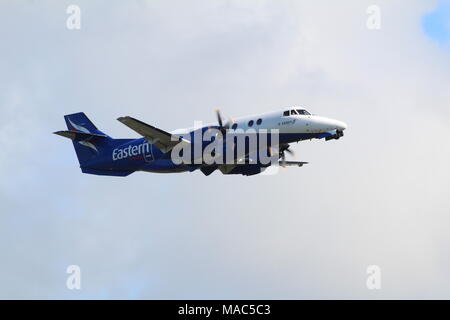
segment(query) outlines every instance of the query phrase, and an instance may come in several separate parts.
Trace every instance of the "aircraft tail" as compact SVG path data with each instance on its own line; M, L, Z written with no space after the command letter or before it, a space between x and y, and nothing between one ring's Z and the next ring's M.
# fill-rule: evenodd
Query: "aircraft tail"
M114 139L99 130L88 118L83 112L63 116L64 117L68 128L68 130L55 132L55 134L71 139L74 146L80 166L83 172L87 171L86 173L114 175L124 175L123 171L117 173L106 170L102 173L103 170L93 170L97 172L90 172L102 158L114 148L131 140L132 139ZM126 172L129 174L132 172Z

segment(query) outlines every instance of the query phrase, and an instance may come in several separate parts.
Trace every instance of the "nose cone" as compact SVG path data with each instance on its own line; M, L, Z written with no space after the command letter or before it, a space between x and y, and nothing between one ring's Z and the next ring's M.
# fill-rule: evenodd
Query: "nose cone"
M347 124L341 121L336 121L335 126L336 124L336 129L339 130L343 131L344 130L347 128Z
M318 117L312 117L308 121L310 122L306 125L310 125L308 127L310 131L306 131L309 132L317 133L324 132L328 132L334 130L340 131L341 132L347 128L347 124L341 121L329 118L322 117L316 116Z

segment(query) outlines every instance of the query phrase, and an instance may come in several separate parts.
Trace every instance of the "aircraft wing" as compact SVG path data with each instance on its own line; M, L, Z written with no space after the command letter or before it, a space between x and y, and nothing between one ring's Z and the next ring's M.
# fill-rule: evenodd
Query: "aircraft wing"
M304 165L309 163L310 162L300 161L279 161L279 165L283 167L290 166L298 166L300 167Z
M124 117L119 117L117 120L124 124L144 137L149 143L154 145L165 153L170 151L174 146L181 142L190 143L189 141L160 129L147 124L141 121L131 117L126 116Z

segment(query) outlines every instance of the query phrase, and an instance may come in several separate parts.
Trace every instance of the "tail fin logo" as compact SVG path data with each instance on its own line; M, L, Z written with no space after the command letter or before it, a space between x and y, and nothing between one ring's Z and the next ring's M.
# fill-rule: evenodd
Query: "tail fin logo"
M68 120L69 122L72 127L77 130L85 133L90 133L90 131L86 128L80 125L78 125L74 123L69 119Z
M84 146L88 147L92 149L98 154L99 152L95 145L90 142L86 140L84 141L79 141L79 145L80 144Z

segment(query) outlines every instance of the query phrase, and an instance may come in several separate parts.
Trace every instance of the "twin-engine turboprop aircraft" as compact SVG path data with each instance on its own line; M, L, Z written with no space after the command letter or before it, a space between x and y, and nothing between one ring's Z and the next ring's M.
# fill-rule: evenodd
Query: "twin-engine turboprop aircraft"
M340 139L347 125L340 121L310 114L306 109L299 107L291 107L283 110L235 119L224 122L217 109L218 124L202 125L187 129L180 129L169 133L128 116L117 119L143 137L136 139L114 139L97 129L84 113L69 114L64 117L69 130L55 132L55 134L72 139L82 172L91 174L113 176L126 176L136 171L167 173L201 170L206 176L218 169L224 174L233 174L252 175L260 173L271 165L290 166L301 166L307 163L302 161L285 161L285 152L292 154L288 144L308 139Z

